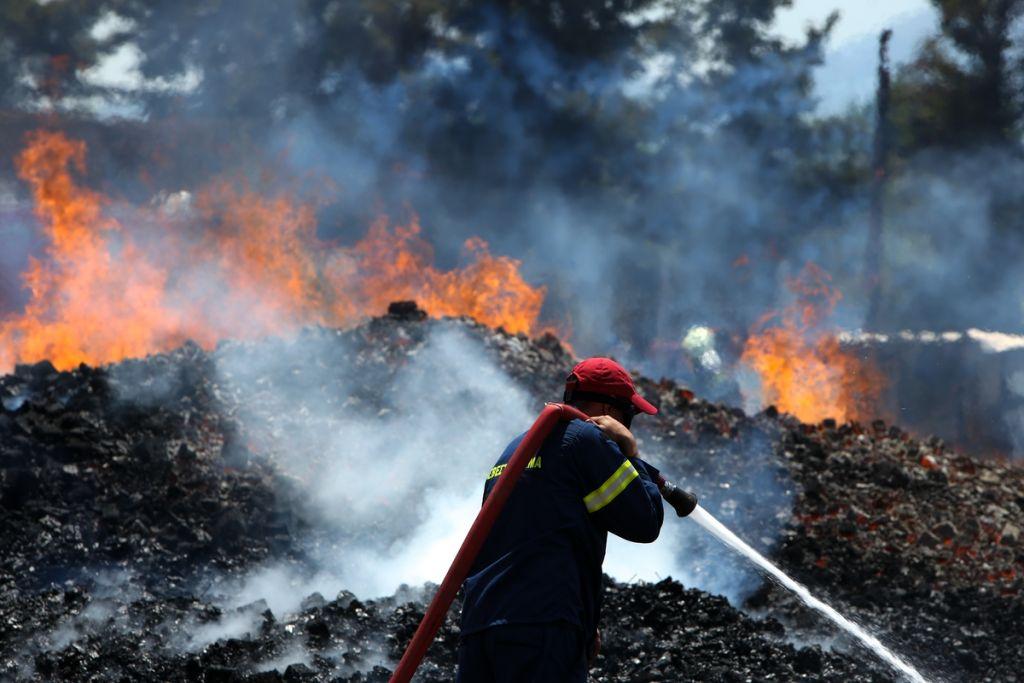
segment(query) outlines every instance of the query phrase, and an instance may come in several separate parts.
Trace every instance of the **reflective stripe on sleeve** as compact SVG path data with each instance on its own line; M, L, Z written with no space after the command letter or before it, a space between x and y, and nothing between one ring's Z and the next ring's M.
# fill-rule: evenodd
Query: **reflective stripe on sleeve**
M588 512L592 513L601 509L613 501L633 480L639 476L631 461L627 459L600 487L586 496L584 500Z

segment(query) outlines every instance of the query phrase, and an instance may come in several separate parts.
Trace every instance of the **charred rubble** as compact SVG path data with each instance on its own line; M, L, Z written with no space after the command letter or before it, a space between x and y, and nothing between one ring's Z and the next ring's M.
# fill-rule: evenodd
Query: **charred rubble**
M228 342L209 352L190 344L170 353L103 367L59 372L46 362L19 367L0 384L0 678L22 680L384 681L418 623L429 588L404 588L391 597L365 601L349 593L305 596L298 608L277 612L261 598L229 610L216 597L227 583L271 559L304 566L310 537L322 533L310 519L298 478L274 456L281 437L308 425L313 404L371 419L394 408L391 380L436 329L457 329L472 338L537 402L557 399L571 356L553 336L532 339L486 328L468 319L431 320L407 303L350 331L311 327L300 334L322 350L244 384L233 384L215 371L215 361L230 353L244 369L249 353L284 353L291 341ZM980 460L881 422L807 425L770 408L756 415L702 400L671 382L640 379L641 389L661 406L661 415L638 423L642 451L671 477L698 493L705 507L834 606L875 630L925 674L946 680L1019 680L1024 653L1019 627L1024 621L1024 475L1019 467ZM780 589L756 581L740 606L667 578L659 583L607 583L602 652L592 677L599 681L758 680L896 680L893 672ZM420 672L423 681L452 680L457 639L457 604ZM719 569L694 543L677 551L693 559L693 577L711 579ZM460 388L442 380L436 388L438 400L458 400ZM299 376L302 394L285 389ZM667 519L666 529L691 522Z

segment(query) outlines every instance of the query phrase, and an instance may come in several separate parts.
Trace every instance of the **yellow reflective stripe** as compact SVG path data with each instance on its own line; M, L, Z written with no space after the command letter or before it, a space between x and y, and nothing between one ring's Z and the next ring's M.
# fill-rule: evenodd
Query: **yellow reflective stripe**
M631 462L627 459L600 487L586 496L584 500L588 512L592 513L601 509L613 501L639 474Z

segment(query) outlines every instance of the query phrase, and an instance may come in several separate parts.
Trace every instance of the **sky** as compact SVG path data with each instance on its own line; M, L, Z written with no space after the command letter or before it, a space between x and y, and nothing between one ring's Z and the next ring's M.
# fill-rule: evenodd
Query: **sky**
M821 25L832 11L839 10L840 16L826 49L825 64L817 70L815 88L819 101L819 114L838 113L851 104L868 100L873 96L876 75L878 35L885 27L894 30L890 45L890 55L894 66L909 60L922 40L938 30L938 14L928 0L795 0L791 7L780 12L776 18L775 29L780 34L795 41L802 37L808 23Z

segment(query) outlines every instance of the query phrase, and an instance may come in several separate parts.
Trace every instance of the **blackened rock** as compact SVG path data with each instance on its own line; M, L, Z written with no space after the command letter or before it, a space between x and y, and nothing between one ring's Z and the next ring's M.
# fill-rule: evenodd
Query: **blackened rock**
M804 484L804 494L811 500L819 500L824 490L824 487L820 481L816 479L811 479Z
M245 537L247 527L244 516L236 509L228 509L221 515L217 521L213 531L213 537L216 544L220 547L233 546L243 541Z
M314 592L302 600L300 604L300 609L303 611L322 608L326 603L325 598L318 592Z
M43 360L33 365L28 368L28 375L35 380L45 380L53 376L57 375L57 370L49 360Z
M387 312L388 316L399 319L420 321L427 319L427 313L418 307L416 301L397 301L389 304Z
M316 672L307 665L303 663L296 663L288 666L284 674L283 680L289 683L315 680Z
M957 536L958 532L956 527L951 522L943 522L932 528L932 532L940 539L944 541L953 539Z
M34 661L34 665L37 673L41 674L45 677L51 676L55 671L55 667L56 663L53 657L48 653L40 653L35 656Z
M964 669L970 672L977 672L979 668L979 664L978 659L974 652L967 650L961 650L957 652L957 661Z
M275 669L251 674L244 679L245 683L279 683L284 680L279 672Z
M119 518L121 513L117 506L113 504L106 504L101 507L101 520L108 523L116 522Z
M205 683L232 683L237 679L235 669L229 667L219 666L210 666L205 668L203 674Z
M40 481L36 474L28 468L7 469L3 474L3 483L0 489L0 504L9 509L17 509L26 501L32 498L39 489Z
M717 436L721 434L719 427L713 423L709 422L701 422L698 428L698 433L702 436L710 437Z
M198 455L186 444L182 443L179 447L176 454L176 459L183 461L194 461Z
M166 444L163 440L156 438L147 438L136 444L132 451L133 456L145 462L162 459L166 457Z
M237 612L243 614L259 614L265 617L266 612L270 612L271 611L265 599L261 598L249 603L248 603L237 608Z
M306 630L312 639L316 639L325 640L330 637L330 629L326 621L320 617L311 621L306 624Z
M33 418L33 414L27 412L18 416L14 421L15 430L26 436L31 437L34 435L35 427L35 422Z
M803 564L804 560L804 549L795 544L785 544L782 548L780 552L782 559L791 564L798 565Z
M53 459L62 463L73 463L82 462L95 456L94 447L84 441L77 439L67 439L65 443L57 446L52 450L50 454Z
M871 476L873 481L877 484L891 488L906 488L910 482L910 477L901 467L891 462L883 461L874 463L871 468Z
M27 410L30 405L24 396L12 396L3 398L0 405L6 413L13 415L17 415ZM10 418L5 414L0 414L0 425L4 426L4 431L9 431L11 427L10 424Z
M334 601L334 605L340 610L346 610L352 602L356 600L356 596L352 592L343 589L339 592Z
M828 454L822 445L817 442L812 442L807 444L807 454L811 457L817 459L824 459Z
M797 651L793 664L794 668L798 673L809 674L818 674L822 671L823 659L822 652L820 646L814 645L814 646L803 648Z

